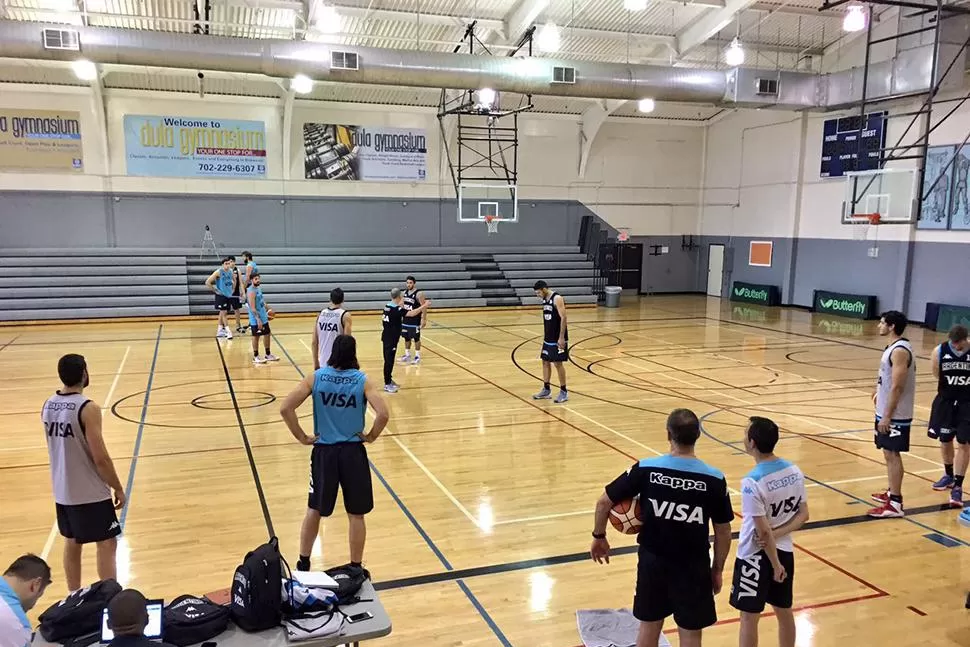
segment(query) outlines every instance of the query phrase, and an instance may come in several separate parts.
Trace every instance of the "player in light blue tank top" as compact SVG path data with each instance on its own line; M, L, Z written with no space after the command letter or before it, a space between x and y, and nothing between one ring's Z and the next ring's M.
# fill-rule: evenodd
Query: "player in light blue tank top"
M328 365L317 370L314 375L313 394L313 412L315 443L327 445L345 442L362 442L361 434L364 428L366 406L367 402L364 392L366 377L359 369L339 370Z
M279 358L270 352L271 336L269 311L261 287L261 279L259 274L252 274L251 279L251 285L246 289L250 324L252 335L253 360L254 364L262 364L266 362L279 361ZM259 354L259 340L261 336L264 341L265 357L261 358Z
M375 441L388 422L389 411L377 385L360 371L356 353L356 341L351 335L338 335L334 340L327 366L307 375L282 403L280 413L292 435L303 445L312 445L310 480L306 512L301 529L298 570L310 570L310 555L318 535L321 518L330 516L334 511L338 493L342 492L344 506L349 518L350 561L352 565L359 566L362 561L366 534L365 517L374 507L373 491L366 445ZM305 434L296 411L311 396L313 407L313 435ZM374 410L373 427L364 435L365 410L368 405Z
M230 310L234 284L234 276L232 271L230 257L224 257L220 268L216 269L206 280L205 284L215 294L215 307L219 314L219 323L216 337L232 338L232 333L228 325L228 311Z
M243 284L246 288L250 283L254 275L259 274L259 266L253 259L253 254L249 251L245 251L241 253L245 263L245 269L242 273L243 280Z

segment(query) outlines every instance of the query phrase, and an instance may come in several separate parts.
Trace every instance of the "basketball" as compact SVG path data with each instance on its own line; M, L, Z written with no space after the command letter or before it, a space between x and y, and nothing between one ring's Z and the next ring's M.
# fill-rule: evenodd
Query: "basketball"
M273 309L268 309L267 312L268 318L272 321L275 317L275 313Z
M611 509L609 518L611 523L616 530L624 534L637 534L642 526L642 517L639 496L632 499L618 502Z

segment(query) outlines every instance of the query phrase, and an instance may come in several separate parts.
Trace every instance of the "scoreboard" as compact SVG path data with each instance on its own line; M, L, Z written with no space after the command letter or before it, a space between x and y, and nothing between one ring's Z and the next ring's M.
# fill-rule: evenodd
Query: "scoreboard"
M882 149L886 146L886 131L887 111L866 114L864 128L860 131L861 116L857 115L824 121L820 173L820 177L841 177L847 172L881 169L884 162Z

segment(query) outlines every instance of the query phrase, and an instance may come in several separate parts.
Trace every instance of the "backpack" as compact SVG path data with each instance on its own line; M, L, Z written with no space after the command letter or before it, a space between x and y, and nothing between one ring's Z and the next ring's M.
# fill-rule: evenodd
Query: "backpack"
M357 595L365 580L370 578L369 572L364 568L348 564L325 570L326 574L333 578L338 583L338 587L334 592L337 598L336 605L342 605L352 604L361 601Z
M171 601L165 608L163 612L164 639L166 643L182 647L206 641L224 632L229 624L230 612L228 607L216 604L207 599L183 594Z
M282 602L283 562L276 537L272 537L268 543L264 544L247 554L242 564L236 568L231 587L230 610L233 621L244 631L251 632L266 630L280 625L282 618Z
M73 593L63 600L54 604L44 611L39 618L40 623L39 630L44 639L49 642L63 642L77 637L100 632L103 612L112 598L122 591L122 587L113 579L97 582Z

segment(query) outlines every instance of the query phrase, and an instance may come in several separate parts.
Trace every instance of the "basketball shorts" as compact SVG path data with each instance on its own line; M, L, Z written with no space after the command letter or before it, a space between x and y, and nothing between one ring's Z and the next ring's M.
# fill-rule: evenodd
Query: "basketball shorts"
M239 295L234 295L228 299L230 304L229 312L235 312L241 309L241 301Z
M938 394L933 402L927 434L931 438L936 438L945 443L951 442L955 438L959 444L970 444L970 402L961 402L943 398Z
M74 540L80 544L99 542L108 540L121 534L121 528L111 498L101 501L92 503L75 505L55 504L57 525L60 533L63 537Z
M227 312L231 310L231 297L227 297L221 294L215 294L215 309L221 311L227 311Z
M792 552L778 550L779 559L787 574L786 578L781 584L774 580L774 571L764 550L748 558L738 558L735 563L730 598L731 606L741 611L751 613L760 613L764 611L766 604L783 609L791 609L793 600L794 556Z
M712 583L711 567L706 556L692 563L658 556L643 550L639 550L636 591L633 606L633 614L637 619L647 622L661 621L672 614L678 627L689 630L700 630L713 624L717 621Z
M566 362L569 358L568 341L565 349L560 350L557 343L543 342L540 357L542 361L557 363Z
M880 433L876 430L879 420L878 416L874 423L874 443L877 448L899 453L902 452L908 452L910 447L911 422L892 422L890 426L890 431L885 434Z
M409 341L420 341L421 328L417 326L411 327L407 326L403 326L401 336L404 340Z
M259 331L259 326L251 324L251 332L254 337L257 337L271 334L270 324L267 322L263 324L261 331Z
M308 507L317 511L324 517L329 517L335 509L338 490L342 491L345 511L349 514L358 515L365 515L373 509L373 492L369 464L366 449L363 442L347 442L329 445L317 444L312 447Z

